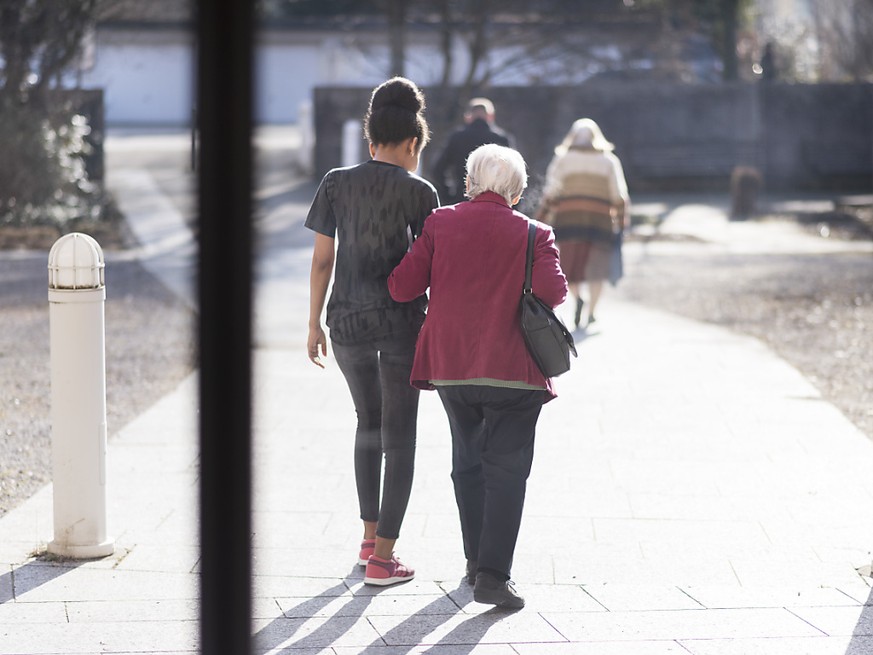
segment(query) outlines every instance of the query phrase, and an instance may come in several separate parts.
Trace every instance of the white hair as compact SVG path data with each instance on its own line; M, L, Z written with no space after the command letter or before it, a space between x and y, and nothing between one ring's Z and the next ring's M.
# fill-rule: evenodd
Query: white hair
M561 144L555 148L556 154L563 155L573 148L605 152L614 150L614 145L606 139L597 123L593 120L589 118L582 118L574 122Z
M490 191L502 196L510 205L518 198L527 185L526 163L520 153L513 149L495 144L486 144L475 149L468 157L466 164L468 183L467 197L473 198L484 192Z

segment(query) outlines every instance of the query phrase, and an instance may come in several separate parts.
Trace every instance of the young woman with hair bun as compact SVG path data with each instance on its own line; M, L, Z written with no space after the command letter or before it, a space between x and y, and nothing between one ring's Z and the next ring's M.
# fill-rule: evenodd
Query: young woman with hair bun
M304 225L315 232L310 283L310 310L307 346L309 359L320 368L329 350L321 320L331 276L334 282L325 313L334 357L347 382L357 415L354 451L356 485L364 532L357 561L366 568L364 583L383 586L411 580L415 571L398 560L393 550L409 500L413 476L419 391L409 384L417 336L423 322L427 300L424 294L404 304L394 301L388 292L387 277L406 253L412 241L420 235L425 218L440 204L434 186L415 174L422 150L430 136L424 115L425 101L422 91L408 79L395 77L374 88L363 124L371 159L358 165L330 170L321 181Z

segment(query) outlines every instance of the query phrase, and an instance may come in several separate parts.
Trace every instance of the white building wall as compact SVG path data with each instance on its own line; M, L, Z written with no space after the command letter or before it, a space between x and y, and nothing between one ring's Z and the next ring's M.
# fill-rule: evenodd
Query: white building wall
M104 88L106 121L109 126L134 125L190 126L195 95L195 70L193 36L185 31L113 31L98 33L93 67L83 73L80 81L85 88ZM296 123L303 104L311 101L315 86L336 85L375 86L386 79L390 53L385 40L378 34L357 35L322 32L267 32L259 36L255 66L255 119L260 124ZM422 86L440 83L443 59L434 35L416 34L407 41L406 75ZM538 82L544 68L541 64L536 71L527 71L516 66L494 77L493 84L520 84ZM453 76L459 78L465 73L468 57L467 49L459 47L455 51ZM490 53L493 59L498 60L516 55L511 49Z
M82 75L82 85L87 88L104 88L105 113L107 125L189 125L194 101L194 56L191 36L184 33L175 34L127 33L114 32L108 36L98 36L93 67Z

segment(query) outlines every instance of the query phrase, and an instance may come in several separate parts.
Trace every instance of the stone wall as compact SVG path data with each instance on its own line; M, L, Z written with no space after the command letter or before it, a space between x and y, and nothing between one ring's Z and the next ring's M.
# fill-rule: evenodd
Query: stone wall
M535 195L554 149L575 119L586 116L595 119L616 148L632 190L682 190L727 189L731 172L736 166L752 166L761 171L768 189L856 191L870 189L873 182L873 85L816 85L754 84L682 85L601 82L572 87L497 87L487 90L497 109L497 123L516 136L517 146L530 166L531 186L527 196ZM363 117L371 90L364 88L319 87L315 90L314 109L316 140L314 163L316 177L339 165L344 121ZM433 142L425 151L422 165L440 149L451 126L440 118L457 111L457 92L453 89L425 89L428 103L427 115L434 128Z

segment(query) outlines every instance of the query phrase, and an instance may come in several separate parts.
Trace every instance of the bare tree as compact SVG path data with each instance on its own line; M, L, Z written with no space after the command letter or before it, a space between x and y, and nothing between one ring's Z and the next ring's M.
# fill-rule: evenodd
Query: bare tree
M93 24L97 0L3 0L0 6L0 145L5 155L0 159L0 223L43 223L60 225L74 218L91 217L99 214L99 189L89 182L82 155L89 149L85 139L89 129L82 116L77 116L71 107L53 105L48 92L60 85L63 74L75 62L81 51L83 37Z
M40 97L45 90L51 87L79 56L85 34L93 25L98 0L3 0L0 10L0 51L4 64L0 72L0 102L30 102Z
M813 3L813 15L820 52L820 79L837 81L846 80L858 82L873 80L873 0L844 0L843 2L825 3Z

